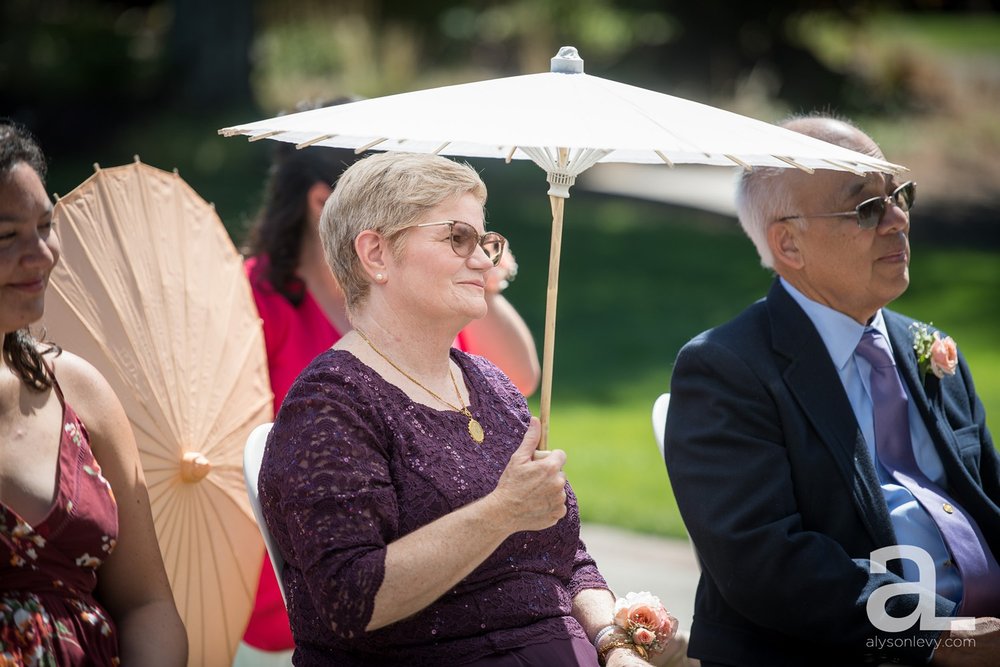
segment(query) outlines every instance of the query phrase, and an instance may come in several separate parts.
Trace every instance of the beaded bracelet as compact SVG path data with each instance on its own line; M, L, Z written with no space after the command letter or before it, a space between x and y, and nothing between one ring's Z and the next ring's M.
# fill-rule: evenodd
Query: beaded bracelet
M602 640L620 628L617 625L611 624L600 628L594 638L593 643L596 649L600 649Z

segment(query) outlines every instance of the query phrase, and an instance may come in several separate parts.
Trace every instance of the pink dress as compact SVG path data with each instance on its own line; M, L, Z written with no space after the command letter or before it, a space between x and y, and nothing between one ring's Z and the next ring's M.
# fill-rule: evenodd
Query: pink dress
M55 502L44 519L32 527L14 511L0 502L0 665L76 667L119 665L116 625L94 596L99 567L114 549L118 532L117 508L112 491L90 449L87 430L70 406L66 405L56 384L56 391L64 408L58 467L58 484Z

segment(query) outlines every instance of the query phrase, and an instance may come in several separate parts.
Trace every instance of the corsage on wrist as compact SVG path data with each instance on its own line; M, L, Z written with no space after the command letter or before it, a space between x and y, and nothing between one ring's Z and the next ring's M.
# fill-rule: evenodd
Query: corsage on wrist
M642 658L646 659L663 651L676 633L678 625L677 619L668 612L657 597L646 591L637 593L631 592L624 597L616 600L614 608L614 625L602 628L594 639L600 662L604 664L609 653L618 648L626 648L635 652Z

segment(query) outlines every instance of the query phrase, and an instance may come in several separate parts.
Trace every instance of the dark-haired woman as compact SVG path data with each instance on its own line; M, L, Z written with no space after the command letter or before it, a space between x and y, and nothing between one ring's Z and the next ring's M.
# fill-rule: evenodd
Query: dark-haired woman
M187 662L187 638L172 597L153 526L146 487L130 425L121 405L103 376L82 358L34 340L27 327L42 316L49 276L59 257L60 246L52 221L52 207L44 187L45 160L33 139L16 125L0 124L0 333L3 339L0 367L0 665L146 665L179 666Z

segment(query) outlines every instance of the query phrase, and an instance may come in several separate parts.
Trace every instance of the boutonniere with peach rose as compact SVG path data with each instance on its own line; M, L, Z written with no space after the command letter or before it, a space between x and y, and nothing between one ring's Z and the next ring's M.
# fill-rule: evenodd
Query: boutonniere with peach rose
M918 367L921 375L921 380L925 379L928 372L940 379L947 375L954 375L958 366L957 347L951 336L942 338L939 331L930 331L931 325L915 322L909 327L913 333L913 348L916 354Z

